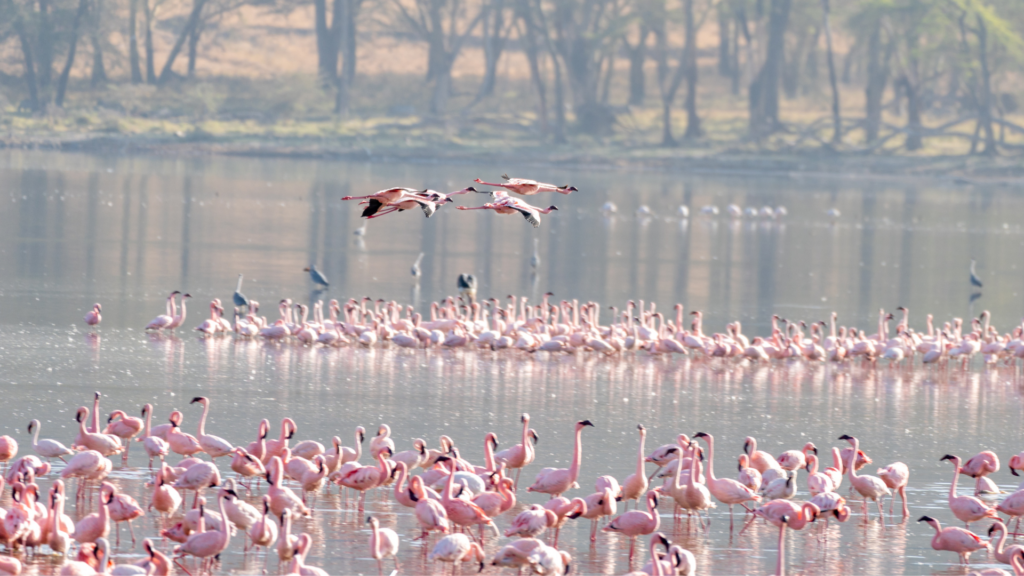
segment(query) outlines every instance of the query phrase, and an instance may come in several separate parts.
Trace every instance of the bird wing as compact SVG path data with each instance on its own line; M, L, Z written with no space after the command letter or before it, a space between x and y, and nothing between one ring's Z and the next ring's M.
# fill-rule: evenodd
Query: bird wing
M362 213L361 216L365 218L376 214L379 210L384 204L380 200L374 199L370 199L367 206Z
M532 224L535 228L540 226L540 220L539 216L535 210L530 210L517 205L510 205L509 207L514 209L522 214L526 220Z

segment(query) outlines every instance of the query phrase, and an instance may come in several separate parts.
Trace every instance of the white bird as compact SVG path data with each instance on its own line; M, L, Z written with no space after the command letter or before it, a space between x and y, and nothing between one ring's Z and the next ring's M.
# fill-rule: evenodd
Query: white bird
M72 455L75 453L58 441L51 439L47 439L39 440L40 424L38 420L34 419L28 424L28 433L33 434L33 441L32 446L35 452L40 456L47 459L54 458L58 458L64 462L64 455Z
M439 540L428 557L428 561L438 561L456 563L464 561L469 561L474 558L479 564L481 572L484 567L484 553L478 542L471 542L469 537L461 533L447 535Z
M371 525L371 534L369 540L371 555L378 563L379 571L383 574L383 567L382 563L384 558L391 557L394 561L396 573L399 569L397 555L399 547L399 538L395 531L389 528L380 528L378 520L371 516L365 521Z
M690 214L689 213L689 208L685 205L680 205L677 210L677 214L682 218L688 218Z

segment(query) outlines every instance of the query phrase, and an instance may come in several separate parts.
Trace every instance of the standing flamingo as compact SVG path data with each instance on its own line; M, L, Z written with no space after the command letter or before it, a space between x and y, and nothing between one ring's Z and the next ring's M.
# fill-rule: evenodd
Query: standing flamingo
M989 548L989 544L984 542L979 536L965 529L957 527L950 527L942 528L938 520L927 516L922 516L917 522L925 522L932 526L936 532L931 541L932 548L938 551L950 551L959 554L961 564L968 564L970 554L978 550Z
M476 542L472 542L468 536L461 533L446 535L434 547L428 558L431 562L436 561L449 562L453 563L452 574L454 576L459 562L475 560L479 563L481 572L484 567L484 553L482 547Z
M205 433L205 425L209 410L209 399L205 397L194 397L190 403L200 403L203 409L203 412L198 425L197 435L197 439L204 452L211 456L215 461L217 457L225 456L232 453L233 448L230 443L219 437Z
M657 511L658 501L657 492L649 491L646 496L647 511L634 510L625 513L612 520L608 525L604 527L602 531L620 533L630 537L630 546L629 559L631 562L635 551L636 536L652 534L660 528L660 516Z
M901 462L896 462L884 468L878 468L878 475L882 479L886 486L900 495L902 503L902 511L903 517L909 516L909 512L906 499L906 489L909 479L909 469L907 465ZM895 493L890 500L890 516L892 513L892 509L895 499Z
M103 431L104 434L116 436L121 439L125 449L122 453L122 461L125 465L128 459L128 455L133 438L138 435L143 428L143 419L129 416L124 412L120 410L115 410L109 415L106 428Z
M57 458L64 462L66 462L62 456L75 454L75 452L68 448L58 441L50 439L39 440L40 424L39 420L33 419L29 424L27 429L29 434L33 434L32 446L34 451L40 456L48 459Z
M892 493L883 481L877 477L868 475L857 475L855 465L848 465L847 470L852 487L864 498L863 503L864 514L867 518L867 500L874 500L878 506L879 516L883 515L881 500L883 496L891 496ZM851 454L859 454L859 440L848 435L843 435L838 439L850 441L853 446Z
M559 496L563 493L572 488L578 487L577 481L582 458L582 451L581 436L583 428L595 426L588 420L576 422L575 429L575 439L574 452L570 468L566 469L544 468L538 474L533 485L527 488L527 491L545 493L555 497Z
M100 304L96 303L90 311L85 315L84 320L86 324L90 326L94 326L98 325L103 320L101 315L102 309Z
M951 510L956 517L965 523L965 527L969 528L969 523L987 518L998 519L998 515L996 511L974 496L958 496L956 492L960 471L960 458L954 455L945 455L939 461L950 460L954 466L954 475L952 479L948 496L948 503Z
M622 485L618 500L626 502L633 500L638 507L640 497L646 493L649 483L644 471L644 447L646 435L646 431L644 427L638 424L638 428L640 436L639 449L636 464L636 471L625 479Z
M519 477L522 469L532 463L535 457L535 446L539 439L537 434L534 430L529 429L530 415L524 412L521 417L522 429L522 434L521 443L499 452L494 455L496 463L504 463L507 470L516 469L516 476L514 482L514 487L518 488Z
M146 325L145 330L163 330L173 323L176 313L176 306L175 297L180 294L180 291L173 291L167 299L166 309L166 313L155 318Z
M370 515L365 521L371 525L371 534L369 540L369 545L371 552L371 557L377 561L379 574L383 575L383 559L390 556L394 562L396 573L399 569L399 565L397 557L399 546L399 539L397 533L393 530L389 528L380 528L378 519Z
M761 497L739 482L729 478L717 478L714 471L714 440L713 436L699 431L693 438L704 438L708 444L708 477L707 486L712 495L721 502L728 505L730 510L730 527L733 522L733 505L739 504L749 511L744 502L750 501L759 502ZM755 452L752 448L749 452Z

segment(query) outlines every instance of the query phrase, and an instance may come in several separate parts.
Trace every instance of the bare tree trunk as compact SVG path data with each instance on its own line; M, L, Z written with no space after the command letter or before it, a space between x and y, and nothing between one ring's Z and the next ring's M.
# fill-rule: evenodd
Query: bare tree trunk
M95 7L91 18L92 22L90 33L90 39L92 47L93 56L91 80L91 86L94 88L106 82L108 78L105 68L103 54L103 48L101 34L105 16L103 8L103 0L95 0Z
M54 32L52 26L50 0L38 0L38 56L36 65L39 87L44 92L48 92L52 82L52 69L54 57Z
M826 55L829 74L829 79L832 92L832 106L834 130L832 140L832 144L837 145L842 143L842 123L840 105L840 97L837 82L837 76L834 62L832 38L829 20L829 0L822 0L823 16L822 28L825 34L826 46Z
M991 82L987 48L987 27L981 15L976 13L979 59L981 75L978 102L978 111L979 115L978 122L984 132L985 142L982 154L993 155L997 153L997 147L992 122Z
M749 105L750 113L749 120L751 132L757 134L771 133L780 127L779 112L779 70L784 58L784 36L787 28L791 4L791 0L772 0L769 17L769 36L765 62L750 88L749 97Z
M333 37L332 30L327 21L327 7L326 0L314 0L314 20L318 59L318 70L322 86L335 86L337 81L337 67L338 49ZM335 0L335 17L334 26L338 25L337 14L339 0Z
M505 6L503 0L490 0L489 13L482 21L482 31L485 60L484 77L473 104L487 97L493 95L496 83L497 67L505 45L506 37L503 33L506 27L504 19Z
M158 78L158 84L162 84L169 80L172 73L172 67L177 57L189 36L192 32L199 24L202 10L205 5L206 0L194 0L193 8L185 25L170 52Z
M77 48L79 30L81 21L84 16L87 9L87 0L79 0L79 4L75 16L70 34L68 54L61 74L58 79L57 88L54 102L56 106L62 107L65 99L67 85L71 70L73 66Z
M601 104L606 105L608 104L610 95L610 87L615 71L615 60L614 53L609 53L606 58L607 66L603 81L599 100Z
M641 26L638 42L635 46L631 46L627 40L623 41L628 57L630 63L629 80L629 88L630 92L629 101L629 105L634 106L639 106L644 103L645 95L645 76L643 67L646 60L647 51L646 42L651 30L645 26Z
M41 106L31 41L27 33L25 22L18 5L12 0L8 0L8 6L14 15L13 20L13 27L18 37L22 49L24 69L24 75L29 95L29 101L32 111L39 111Z
M732 43L730 73L730 93L737 96L740 92L741 75L742 71L740 65L740 42L739 44L741 34L745 29L745 25L741 27L740 14L736 14L735 24L732 36ZM745 41L749 42L749 36L747 36Z
M138 7L138 0L129 0L128 35L129 47L129 66L132 83L138 84L142 82L142 75L140 65L140 59L138 47L137 31Z
M140 0L143 6L145 29L145 35L144 44L146 60L146 79L147 83L154 84L158 80L155 71L155 59L152 30L152 9L150 5L150 0Z
M198 46L202 30L202 23L197 23L190 32L188 39L188 47L187 78L191 79L195 77L196 62L198 54Z
M730 25L731 21L730 14L730 9L727 2L719 2L717 9L718 23L719 27L718 66L718 75L725 77L729 77L731 73L731 67L730 42L731 38Z
M531 79L538 96L538 116L540 121L542 133L547 134L549 130L545 83L539 67L539 50L535 39L539 33L536 28L536 24L531 13L531 8L528 2L520 1L517 5L517 12L524 23L525 35L520 28L519 36L524 45L524 50L526 54L530 70Z
M905 148L909 151L915 151L921 149L923 144L921 132L922 124L917 92L916 88L906 74L900 77L898 83L902 89L907 101L907 127L908 132L905 143Z
M551 33L539 0L537 0L536 11L539 21L539 28L554 69L554 105L555 111L554 142L559 144L567 142L565 131L565 91L563 73L557 52L551 37Z
M881 51L881 26L877 26L869 37L867 48L867 80L865 88L865 140L870 143L877 140L881 123L882 107L882 99L889 74L887 65L888 55L883 63ZM890 42L888 52L891 53L892 42Z
M683 60L680 65L685 67L686 71L687 91L685 102L685 106L687 113L687 126L684 136L684 140L694 140L699 138L702 133L700 118L697 113L697 106L696 102L697 96L698 71L696 37L697 33L694 19L693 0L684 0L685 34L686 34Z
M336 0L336 8L340 3L341 9L335 10L336 18L334 25L338 30L339 44L342 57L341 73L338 78L338 88L335 108L335 112L342 115L346 115L350 112L351 100L351 89L354 83L357 69L357 27L356 23L361 5L361 0Z

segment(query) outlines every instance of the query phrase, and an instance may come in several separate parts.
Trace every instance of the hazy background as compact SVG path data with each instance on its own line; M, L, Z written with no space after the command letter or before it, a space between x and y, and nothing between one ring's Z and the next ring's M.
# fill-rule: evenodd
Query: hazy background
M9 144L51 144L80 134L224 142L247 141L262 146L302 146L307 151L415 148L428 155L449 152L511 151L568 142L565 148L658 158L660 146L682 144L694 151L772 150L782 152L838 151L919 154L1018 153L1024 143L1019 99L1022 87L1024 4L1016 0L672 0L8 0L0 4L0 125Z

